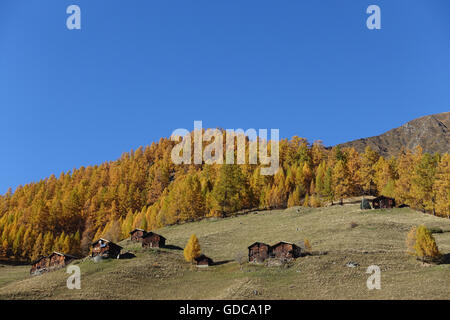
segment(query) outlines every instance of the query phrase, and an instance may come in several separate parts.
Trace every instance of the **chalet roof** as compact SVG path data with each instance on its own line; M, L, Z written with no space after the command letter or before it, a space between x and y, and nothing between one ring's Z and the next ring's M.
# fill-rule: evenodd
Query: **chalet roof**
M41 261L42 259L47 258L49 257L47 256L40 256L40 257L36 259L36 260L31 262L32 265L37 263Z
M255 242L253 243L249 246L247 247L250 248L257 244L262 244L268 246L269 247L271 246L267 244L262 242Z
M122 248L122 247L111 241L103 238L99 238L98 240L92 243L92 246L98 243L100 240L115 246Z
M389 197L381 195L382 196L379 196L371 200L374 201L384 199L396 200L393 198Z
M143 234L143 238L146 238L153 235L157 235L162 239L167 239L161 235L155 233L151 231L147 232L144 236Z
M289 244L294 246L298 246L297 245L291 242L281 241L277 243L272 246L273 247L275 247L282 244Z
M203 254L201 254L201 255L193 259L196 261L200 261L205 259L209 260L213 260L212 259Z
M69 257L67 258L77 259L77 257L67 254L65 254L58 252L55 251L48 256L49 257L50 257L55 254L60 256Z
M99 239L93 242L92 245L94 245L100 241L103 241L107 243L110 243L110 241L106 239L102 238L99 238Z
M136 228L130 232L128 233L131 234L137 231L141 231L146 232L146 230L138 228Z

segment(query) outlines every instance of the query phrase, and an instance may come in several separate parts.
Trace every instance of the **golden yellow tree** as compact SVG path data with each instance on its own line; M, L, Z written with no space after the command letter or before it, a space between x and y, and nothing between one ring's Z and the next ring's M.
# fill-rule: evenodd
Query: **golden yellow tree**
M32 260L35 260L39 258L43 253L43 242L44 242L42 234L39 234L33 247L33 251L31 257Z
M309 207L309 196L310 195L306 194L303 202L303 206L305 207Z
M71 250L71 243L69 235L66 235L62 248L63 253L69 254L67 253L72 253Z
M125 218L122 222L121 229L121 238L123 239L128 237L133 228L133 214L131 210L128 210L128 212ZM149 206L149 208L148 211L150 208Z
M274 183L270 189L270 190L266 195L265 203L267 208L282 208L286 206L287 202L287 190L285 182L285 177L284 170L280 169L277 173L274 178Z
M54 242L53 236L51 232L47 232L44 238L42 253L46 255L50 254L55 243Z
M417 229L416 227L412 227L408 233L406 239L405 243L406 241L407 252L408 254L415 255L416 252L414 248L416 243L416 237Z
M413 170L411 189L411 192L413 199L412 205L417 208L426 211L435 211L435 200L433 192L433 185L435 177L437 162L437 158L427 153L423 154L416 158L416 163Z
M316 142L315 140L311 148L311 156L312 166L315 168L317 168L322 161L324 160L326 151L321 140L317 140Z
M103 236L104 238L109 240L115 242L119 241L121 236L121 223L117 220L112 220L107 226L103 232Z
M290 207L296 206L300 206L300 192L299 187L296 187L294 191L289 196L287 206Z
M450 154L444 154L441 159L437 167L435 179L433 185L433 193L435 196L435 206L437 215L450 217Z
M378 161L379 157L378 153L368 146L367 146L364 153L362 154L361 163L360 175L362 183L363 190L369 194L373 194L375 190L375 165Z
M350 195L350 188L348 171L346 166L343 160L338 160L334 168L333 167L332 181L333 189L335 198L342 200L346 196Z
M211 193L212 198L214 201L214 210L218 212L219 215L225 216L230 213L240 210L243 204L242 199L243 195L245 194L244 189L248 187L241 170L240 166L236 165L225 164L220 167L218 174L218 177Z
M362 190L361 181L361 174L360 170L361 166L361 160L360 156L357 151L353 148L347 148L346 151L346 159L347 157L346 165L348 169L349 191L350 195L360 195Z
M205 216L206 212L205 199L201 191L201 184L200 180L196 174L189 174L184 181L182 193L183 193L183 200L180 204L182 209L181 216L182 220L194 220Z
M311 207L316 207L314 208L321 207L322 204L319 196L317 195L312 195L309 200L309 203Z
M416 241L414 247L417 256L423 260L428 259L434 259L440 256L440 253L437 246L434 238L430 231L426 227L422 225L417 228L416 237Z
M24 235L23 242L23 246L22 257L26 258L31 256L33 247L34 239L31 227L29 227L26 231Z
M6 257L8 252L9 244L8 246L8 241L6 240L4 240L1 247L1 255Z
M391 176L390 174L390 170L388 161L385 160L384 157L380 156L374 167L375 171L374 180L378 193L381 195L383 190L388 183L389 180Z
M193 262L196 257L200 256L201 252L201 248L198 240L195 234L192 234L184 250L184 256L186 261L189 262Z
M408 149L406 152L402 152L398 158L397 169L398 178L395 182L394 194L396 201L400 204L404 204L411 205L412 203L411 189L412 173L412 169L414 166L414 158L411 152Z
M302 168L302 179L303 179L302 183L306 190L309 190L310 185L312 177L312 171L308 163L306 162L305 162Z

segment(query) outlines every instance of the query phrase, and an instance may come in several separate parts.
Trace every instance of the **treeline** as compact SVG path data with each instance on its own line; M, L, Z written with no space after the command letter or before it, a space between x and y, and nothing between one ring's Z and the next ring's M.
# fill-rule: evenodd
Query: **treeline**
M174 165L171 160L171 151L175 143L167 139L161 139L158 143L123 154L120 159L97 166L82 167L38 182L25 185L0 197L0 256L21 260L33 260L54 250L75 255L88 254L92 240L102 237L117 241L126 237L133 228L152 229L168 225L210 217L222 217L243 209L253 209L282 208L299 205L317 207L346 197L367 194L375 195L380 194L395 197L398 203L403 203L420 210L448 217L450 213L450 158L448 154L443 155L422 153L421 149L403 152L396 158L385 159L369 148L361 155L353 149L335 147L328 150L319 141L310 145L306 139L295 137L279 141L280 169L274 176L264 176L260 174L261 165Z

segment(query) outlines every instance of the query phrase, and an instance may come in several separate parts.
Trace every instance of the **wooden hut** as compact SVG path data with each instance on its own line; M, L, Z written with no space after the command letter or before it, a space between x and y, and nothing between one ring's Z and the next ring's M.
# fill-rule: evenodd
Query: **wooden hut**
M108 240L101 238L100 239L93 243L92 246L92 252L91 257L100 256L104 258L117 258L120 254L122 247Z
M197 267L207 267L213 264L213 260L203 254L202 253L199 257L195 258L194 259L196 263Z
M131 241L137 242L141 242L143 237L148 233L145 230L137 228L130 232L130 236Z
M48 271L61 268L65 266L71 262L72 261L76 259L76 257L69 255L57 252L54 252L48 256Z
M249 252L248 256L249 262L262 262L270 256L271 252L271 246L267 244L260 242L256 242L254 243L248 247Z
M162 236L158 234L151 232L147 232L143 238L142 239L142 247L146 248L150 247L151 248L160 248L165 246L165 243L166 239Z
M384 196L380 196L375 198L372 200L372 206L374 209L389 208L394 208L395 206L395 199Z
M49 258L45 256L41 256L36 260L32 262L32 266L30 272L31 275L37 275L42 274L42 273L47 271L48 266L49 262Z
M298 246L292 243L288 242L284 242L282 241L272 246L271 256L275 258L282 259L293 259L301 256L301 248Z

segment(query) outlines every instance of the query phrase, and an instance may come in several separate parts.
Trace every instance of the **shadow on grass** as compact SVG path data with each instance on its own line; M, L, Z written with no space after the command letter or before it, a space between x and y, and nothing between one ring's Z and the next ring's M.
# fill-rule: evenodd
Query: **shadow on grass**
M439 262L439 264L450 264L450 253L446 253L448 254L443 254Z
M300 255L303 256L319 256L326 255L329 253L326 251L314 251L310 252L304 252Z
M131 259L136 257L136 255L130 252L127 252L123 254L120 254L119 259Z
M184 249L180 247L175 245L165 245L164 247L165 249L174 250L182 250Z
M220 261L214 262L212 265L214 266L221 265L234 261L232 260L222 260L224 261Z

